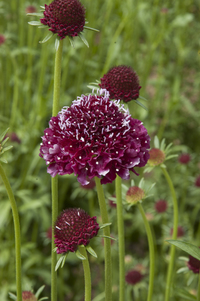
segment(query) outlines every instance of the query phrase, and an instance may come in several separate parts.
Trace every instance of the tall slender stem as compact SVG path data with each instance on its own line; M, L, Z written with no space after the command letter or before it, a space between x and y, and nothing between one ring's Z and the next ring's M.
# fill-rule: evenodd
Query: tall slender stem
M15 245L16 265L16 279L17 295L17 299L18 301L22 301L22 294L21 275L21 242L20 225L18 211L16 203L13 192L7 177L1 164L0 165L0 174L4 183L10 202L12 210L13 218L14 222L15 240Z
M172 239L176 240L177 239L178 223L178 205L175 190L171 179L166 169L167 168L161 168L164 175L167 181L172 195L173 201L174 220L173 223L173 232ZM173 269L174 265L175 255L175 246L173 245L171 245L170 254L170 260L167 273L167 279L165 295L165 301L168 301L170 296L170 290L171 286Z
M153 238L150 226L146 217L145 213L141 204L142 203L137 203L137 205L139 209L143 219L147 235L149 247L150 257L150 265L149 282L148 298L147 301L153 300L152 299L153 290L155 267L155 255Z
M57 218L58 212L58 176L56 176L51 180L52 200L52 244L51 265L51 301L56 301L57 299L57 273L55 270L56 263L57 259L57 253L53 251L55 247L54 240L54 225ZM59 46L56 52L55 60L54 79L54 90L53 101L52 116L56 116L59 110L60 87L61 75L61 64L62 58L63 40L61 40L59 44Z
M112 268L111 249L111 244L110 239L104 237L105 262L105 301L111 301L112 299ZM96 177L95 178L95 179L97 190L101 215L103 224L105 224L109 222L108 216L105 199L102 184L101 186L100 179ZM103 234L106 236L110 236L110 227L108 226L103 229Z
M87 259L83 260L82 261L84 272L85 288L85 301L91 301L91 276L89 263L87 253L85 247L86 246L81 245L80 247L79 245L79 250L82 255Z
M120 301L124 301L125 297L125 266L124 259L125 255L124 236L124 230L123 211L122 199L121 184L121 178L118 176L117 176L115 181L115 185L117 204L117 217L118 231L118 235L119 255L119 299Z
M200 301L200 273L199 271L198 285L197 297L197 301Z

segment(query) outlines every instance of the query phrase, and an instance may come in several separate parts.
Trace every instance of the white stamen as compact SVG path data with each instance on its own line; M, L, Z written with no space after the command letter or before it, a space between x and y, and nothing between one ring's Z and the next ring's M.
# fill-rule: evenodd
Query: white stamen
M55 227L59 230L60 230L62 229L57 226Z

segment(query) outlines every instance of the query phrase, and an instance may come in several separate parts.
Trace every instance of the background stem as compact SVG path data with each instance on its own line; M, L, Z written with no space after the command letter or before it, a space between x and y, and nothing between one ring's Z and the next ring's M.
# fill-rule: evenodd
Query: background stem
M111 301L112 299L112 269L111 250L111 243L110 239L104 237L105 262L105 301ZM99 178L95 177L95 179L97 190L101 215L103 225L104 224L109 223L108 215L106 205L103 189ZM110 227L108 226L103 229L103 234L106 236L110 236Z
M178 223L178 204L177 202L175 190L173 184L169 175L166 169L167 168L161 168L164 175L167 181L172 195L173 201L174 220L173 223L173 232L172 239L176 240L177 239ZM165 295L165 301L168 301L170 296L170 289L172 280L172 276L174 264L175 254L175 246L173 245L171 245L170 252L170 258L167 275L167 279Z
M121 178L117 175L115 182L115 186L117 203L117 217L118 231L118 235L119 255L119 300L122 301L124 300L125 296L125 266L124 259L125 255L124 236L124 230L123 211L122 199L121 184Z
M152 299L153 290L155 267L155 255L153 238L150 226L146 217L145 213L141 204L142 203L137 203L137 205L139 209L143 219L147 235L148 239L149 248L150 256L150 265L149 282L148 298L147 301L153 300Z
M51 301L56 301L57 299L57 273L55 270L56 263L57 259L57 253L53 251L55 247L54 240L54 225L58 215L58 177L57 175L51 180L52 200L52 243L51 274ZM53 101L52 116L56 116L58 114L59 108L60 89L61 75L62 50L63 48L63 40L61 40L59 44L58 51L57 49L55 59L54 80L54 90Z
M81 245L80 247L79 245L79 250L82 255L86 258L86 260L82 260L83 267L84 271L85 289L85 301L91 301L91 276L89 263L87 253L85 247L86 246Z
M13 218L14 222L15 240L15 245L16 265L16 279L17 295L17 299L18 301L22 301L22 294L21 275L21 242L20 225L18 211L16 203L13 192L7 177L1 164L0 165L0 174L4 183L10 202L12 210Z

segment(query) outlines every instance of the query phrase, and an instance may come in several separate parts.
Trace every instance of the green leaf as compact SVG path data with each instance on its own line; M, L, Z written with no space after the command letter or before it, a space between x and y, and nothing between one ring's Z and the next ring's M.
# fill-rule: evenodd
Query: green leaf
M141 96L138 97L143 100L147 101L149 100Z
M184 272L188 271L189 270L188 267L183 267L179 269L178 269L176 273L178 274Z
M109 236L102 235L98 235L98 237L111 239L112 240L116 241L118 240L114 238Z
M66 258L64 254L63 256L61 256L57 262L56 266L55 267L55 271L57 271L61 264L63 267L63 258L65 263L65 258Z
M73 39L72 37L69 37L69 40L72 47L74 48L74 44Z
M41 41L38 42L40 43L44 43L48 41L53 35L52 31L51 33L50 31L47 36Z
M164 138L161 142L160 148L163 152L165 148L165 140Z
M35 294L35 297L38 299L39 296L44 289L45 287L45 285L44 285L40 287Z
M30 25L37 26L41 25L41 22L39 21L31 21L27 23Z
M78 258L82 260L86 260L86 258L77 250L75 253Z
M0 136L0 141L1 143L4 138L9 129L8 127Z
M175 290L177 296L184 298L184 300L191 300L189 301L198 300L195 298L197 297L193 295L188 292L187 290L179 288L176 287ZM181 300L183 300L182 298Z
M79 36L85 45L89 48L89 46L88 42L82 33L79 33Z
M17 300L17 296L16 296L12 293L8 292L10 293L8 293L10 298L14 300Z
M135 104L136 103L144 109L147 110L147 107L137 100L134 100Z
M93 30L91 31L100 32L98 31L100 30L96 29L86 26L84 26L84 29Z
M60 39L58 38L56 38L55 42L55 46L56 52L58 50L60 42Z
M166 240L166 241L175 246L186 252L190 255L199 260L200 260L200 249L196 246L187 242L176 240Z
M0 158L0 160L2 163L6 163L7 165L8 161L6 159L2 158Z
M99 228L102 229L108 226L112 225L112 223L106 223L104 224Z
M159 148L160 142L159 144L159 140L157 136L155 136L154 139L154 144L155 148Z
M37 301L47 300L49 298L47 297L42 297L44 298L41 298Z
M33 16L43 17L43 13L28 13L25 15L30 16L28 15Z
M97 258L97 254L96 253L91 247L92 246L87 245L89 246L86 246L86 250L93 256L96 258Z

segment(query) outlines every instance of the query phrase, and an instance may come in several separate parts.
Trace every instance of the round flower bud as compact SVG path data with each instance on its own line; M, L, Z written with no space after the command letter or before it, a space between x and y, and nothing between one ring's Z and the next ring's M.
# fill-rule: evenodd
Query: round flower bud
M200 260L197 259L190 255L189 258L189 260L187 264L188 268L194 272L192 273L199 273L200 267Z
M50 27L49 30L58 35L62 40L67 36L73 37L78 35L84 29L85 21L85 9L81 3L77 0L55 0L48 5L45 4L44 18L40 19L41 23Z
M196 187L200 187L200 176L198 176L195 181L195 185Z
M101 78L101 82L99 85L102 89L106 89L109 93L111 99L119 99L125 101L123 102L128 102L134 99L135 101L139 96L139 91L141 87L139 84L139 80L137 75L133 69L130 67L121 65L112 68Z
M128 284L135 285L135 284L140 282L143 278L144 276L139 272L141 271L136 270L132 270L130 271L126 274L125 279Z
M5 43L6 38L5 37L3 34L0 34L0 46Z
M26 13L28 14L29 13L33 13L37 12L37 10L35 6L31 5L30 5L26 7Z
M155 205L155 209L158 213L162 213L166 211L168 206L167 202L164 200L160 200L156 202Z
M185 232L182 226L178 226L177 237L181 237L185 235ZM173 228L171 228L170 230L170 234L172 237L173 233Z
M165 153L159 149L155 148L152 148L149 152L150 157L148 161L149 165L151 166L155 166L159 165L163 163L165 159Z
M22 301L37 301L37 299L33 293L29 291L23 291L22 294Z
M40 149L40 156L44 158L48 166L47 171L53 178L57 174L62 175L75 173L78 177L78 181L83 185L87 185L92 178L97 177L101 179L101 184L111 183L118 176L125 180L129 179L131 171L137 174L134 169L136 166L141 167L145 166L149 157L148 150L150 146L150 138L146 130L141 121L132 118L128 111L117 101L114 102L109 99L107 90L101 90L100 93L105 93L105 95L83 95L75 100L70 107L64 107L58 115L51 118L48 127L44 132Z
M130 187L126 194L126 199L127 203L131 204L135 204L141 200L145 197L145 195L144 191L140 188L136 186L132 186L134 187Z
M57 219L54 230L54 235L55 239L54 241L57 248L57 253L60 254L60 253L75 252L80 244L86 246L89 244L91 238L95 237L98 233L99 229L99 225L96 221L96 217L90 217L84 210L75 208L71 208L63 211Z
M180 162L178 163L185 164L186 164L190 162L191 158L189 154L184 154L180 155L178 161Z

